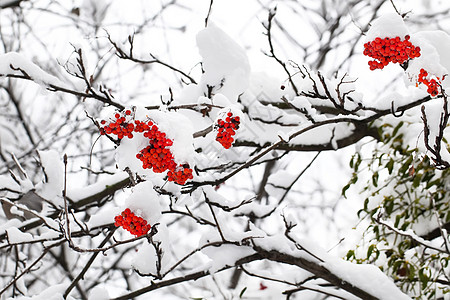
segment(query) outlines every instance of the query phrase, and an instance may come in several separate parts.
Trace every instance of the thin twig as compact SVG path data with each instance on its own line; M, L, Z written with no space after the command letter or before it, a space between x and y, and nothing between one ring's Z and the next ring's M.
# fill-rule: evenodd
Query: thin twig
M100 252L95 252L90 258L83 269L82 270L78 275L71 283L64 293L63 297L66 299L70 292L76 285L78 281L82 279L84 275L90 267ZM102 248L109 240L113 235L116 229L117 228L114 228L110 230L110 231L103 241L100 243L99 248Z
M212 11L213 1L213 0L210 1L209 9L207 15L205 19L205 27L209 26L208 25L209 18Z
M35 265L49 252L51 248L59 245L63 243L61 242L59 242L47 247L42 251L41 255L37 258L25 269L17 276L12 279L0 292L0 296L1 295L12 285L24 275L30 272Z

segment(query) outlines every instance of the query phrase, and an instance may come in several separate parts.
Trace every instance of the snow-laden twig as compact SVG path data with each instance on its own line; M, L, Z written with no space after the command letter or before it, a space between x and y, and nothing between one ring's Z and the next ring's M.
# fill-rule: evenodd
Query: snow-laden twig
M444 253L450 254L447 249L440 248L436 247L431 243L430 242L425 240L417 235L411 230L406 231L395 228L393 225L388 222L384 221L381 219L381 215L377 215L377 217L373 218L375 222L379 224L384 226L394 232L402 236L408 237L409 238L413 241L425 247L439 252Z

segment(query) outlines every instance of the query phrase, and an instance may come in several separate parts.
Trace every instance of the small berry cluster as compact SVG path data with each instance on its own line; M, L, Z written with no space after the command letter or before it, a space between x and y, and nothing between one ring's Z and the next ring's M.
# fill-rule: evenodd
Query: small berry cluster
M416 47L409 41L410 37L409 35L406 35L403 41L400 37L391 38L387 37L383 39L378 37L374 40L370 42L364 44L364 50L363 54L370 57L376 59L368 62L371 70L382 69L391 62L396 63L403 64L408 60L413 58L420 57L420 47Z
M169 169L173 169L176 167L176 163L174 162L174 158L169 148L173 143L173 141L167 138L165 133L161 132L153 122L149 121L144 125L144 131L143 136L149 139L149 145L140 151L136 156L139 159L143 162L143 169L152 169L156 173L161 173Z
M218 131L216 138L216 142L217 140L225 149L229 149L231 147L234 140L232 136L236 135L235 134L235 131L239 129L240 120L239 116L232 117L234 115L230 112L228 112L226 117L225 120L221 119L218 120L217 123L216 127Z
M130 110L126 110L124 114L116 113L114 121L108 124L105 120L101 120L100 134L116 134L120 141L124 137L133 138L133 132L138 133L142 133L144 137L148 139L149 144L135 156L142 161L144 169L151 169L156 173L163 173L169 169L168 180L173 181L179 184L184 185L187 180L193 178L192 171L188 164L179 165L175 162L174 157L170 149L174 142L167 137L165 133L159 130L158 126L150 120L144 121L136 120L132 120Z
M121 226L132 234L136 236L141 236L147 234L151 228L150 224L146 224L148 222L141 217L137 216L127 207L122 213L114 217L116 228Z
M112 134L117 135L119 140L124 137L128 137L129 139L133 138L133 132L135 128L134 124L127 121L127 116L131 115L131 110L125 110L125 116L119 113L115 113L115 121L111 122L108 125L106 120L101 120L100 124L103 125L100 129L100 133L103 135L108 134Z
M189 166L188 164L187 164L176 167L174 170L170 169L168 173L168 180L171 181L175 182L182 185L189 179L193 179L192 170Z
M428 76L428 72L426 71L422 68L420 71L418 78L418 82L421 83L422 83L428 87L427 91L430 95L434 97L438 95L439 94L439 90L438 87L440 86L440 82L441 82L439 77L436 77L437 81L434 79L428 80L426 77Z

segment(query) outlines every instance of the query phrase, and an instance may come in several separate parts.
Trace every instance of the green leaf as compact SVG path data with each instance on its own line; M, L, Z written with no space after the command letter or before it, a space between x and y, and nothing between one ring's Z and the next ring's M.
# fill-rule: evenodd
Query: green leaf
M348 189L349 189L351 184L350 183L346 185L342 188L341 195L346 198L346 195L345 194Z
M394 206L394 201L391 197L385 199L384 204L385 212L389 215L393 212Z
M373 244L371 244L368 249L367 254L367 259L369 259L375 248L375 245Z
M372 182L375 187L378 187L378 181L379 175L377 171L375 171L372 176Z
M388 169L389 174L391 174L393 169L394 163L394 161L391 157L388 163L387 163L385 167Z
M357 172L362 161L361 158L361 157L358 153L356 162L354 166L355 173L356 172Z
M400 121L398 125L395 127L393 131L392 136L396 136L398 132L399 129L403 126L404 122L402 121Z
M403 216L399 214L397 215L396 216L394 226L395 227L397 228L399 224L400 220L402 217Z
M422 176L421 174L416 174L414 177L412 185L415 188L417 188L420 184Z
M347 252L346 259L349 260L350 260L350 259L355 257L355 253L354 250L350 250Z
M422 284L422 288L425 289L430 279L429 277L425 272L426 269L422 268L421 268L418 273L419 280Z
M404 174L408 171L413 160L413 157L411 156L409 156L407 160L405 162L400 168L398 172L399 175L403 175Z

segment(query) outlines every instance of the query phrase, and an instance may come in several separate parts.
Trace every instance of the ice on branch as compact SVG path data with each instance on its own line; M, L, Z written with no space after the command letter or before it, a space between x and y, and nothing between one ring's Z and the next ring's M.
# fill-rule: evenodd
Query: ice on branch
M213 92L223 94L232 101L236 101L238 96L244 92L248 86L249 82L250 66L244 50L231 38L223 31L213 24L209 24L207 28L198 33L197 38L197 43L202 60L202 65L204 72L200 83L204 91L208 91L208 87L215 87Z
M46 87L51 86L56 86L63 87L66 85L59 80L59 79L43 70L38 66L28 59L24 57L20 54L15 52L11 52L0 55L0 77L7 76L16 76L25 78L33 80L33 81Z

